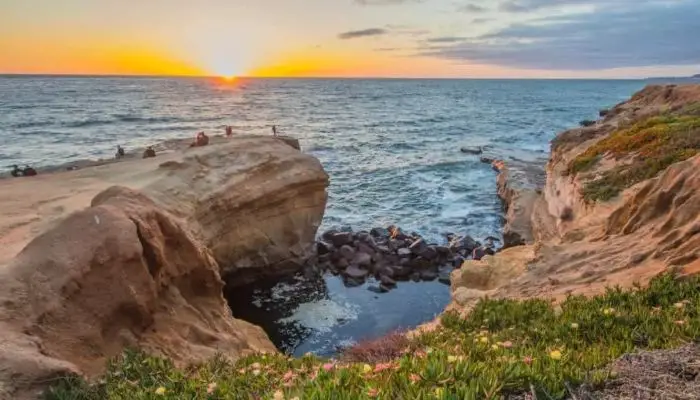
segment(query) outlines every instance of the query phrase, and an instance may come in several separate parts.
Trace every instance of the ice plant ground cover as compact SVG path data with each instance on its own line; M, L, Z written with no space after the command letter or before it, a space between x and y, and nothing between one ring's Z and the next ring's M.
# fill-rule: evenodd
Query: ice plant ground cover
M45 396L49 400L136 399L348 399L485 399L530 397L560 399L582 384L599 389L616 378L609 365L620 356L643 349L665 349L677 347L700 338L700 277L678 279L669 273L655 279L647 287L630 290L609 289L606 294L594 298L571 297L556 307L546 300L482 300L465 319L453 314L443 314L441 328L408 340L397 358L375 362L320 359L311 355L295 359L279 354L257 354L232 363L221 357L184 369L176 369L170 361L129 350L110 363L104 377L88 382L78 377L65 378L50 389Z

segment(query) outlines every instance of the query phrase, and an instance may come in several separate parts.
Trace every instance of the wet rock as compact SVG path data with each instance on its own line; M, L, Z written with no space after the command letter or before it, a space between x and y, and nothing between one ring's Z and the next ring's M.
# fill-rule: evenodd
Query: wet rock
M602 117L604 117L608 115L610 111L609 109L601 109L599 112L599 116Z
M463 153L477 155L479 155L483 153L483 148L481 147L463 147L459 150Z
M460 268L464 262L465 260L464 256L458 255L452 259L452 263L453 267L458 268Z
M438 258L438 252L434 246L427 246L420 252L420 256L430 261L432 261Z
M492 164L495 160L494 158L490 157L483 156L480 158L480 162L483 163L488 164Z
M425 242L422 239L418 239L409 246L410 251L414 254L417 255L421 254L426 248L427 246Z
M335 234L339 233L340 232L334 229L332 229L325 231L321 236L323 240L323 241L327 242L332 243L332 239Z
M389 277L385 275L381 275L383 276L380 276L380 281L382 285L389 287L395 287L397 283L396 282L396 281Z
M584 127L588 127L592 126L596 124L596 121L590 120L583 120L579 122L580 126Z
M346 287L356 287L360 286L364 284L364 279L357 279L349 277L344 277L343 282Z
M421 277L420 273L416 272L415 272L410 275L410 279L415 282L419 282L421 281Z
M372 259L370 255L365 253L356 253L354 258L350 264L354 265L367 268L371 266L372 264Z
M352 260L355 256L356 252L354 248L349 245L343 245L338 251L342 258L344 258L347 260Z
M408 277L411 273L411 269L403 266L397 265L390 267L393 272L391 276L392 278L397 279L404 278Z
M375 242L370 233L366 232L363 231L356 234L356 236L355 236L357 240L363 243L369 243L375 246Z
M331 243L336 247L340 248L341 246L348 245L353 243L353 234L350 232L341 232L339 233L334 233L331 237Z
M423 269L431 267L433 263L426 259L422 257L418 257L414 259L413 259L409 262L408 266L414 269Z
M438 274L437 272L432 270L427 269L425 270L420 271L420 279L426 281L433 281L438 278Z
M369 272L354 265L349 267L344 271L344 275L349 278L351 278L357 280L364 280L368 276Z
M449 248L454 251L459 253L461 250L465 250L467 253L471 253L471 252L480 245L469 235L456 239L449 243Z
M367 289L368 290L372 292L382 294L380 293L386 293L378 286L370 285L372 286L368 286Z
M364 243L359 243L357 247L358 252L364 253L373 256L376 252L374 248L368 244Z
M410 268L409 265L411 262L410 258L401 258L398 263L401 266L408 268Z
M401 248L397 250L397 254L401 257L407 257L411 255L412 253L411 249L407 248Z
M472 253L472 259L477 261L482 259L483 257L487 255L486 250L487 249L483 247L479 247L479 248L474 249Z
M493 248L489 247L485 247L485 249L484 250L487 255L491 255L492 256L496 254L495 250Z
M408 234L407 236L401 229L397 227L392 225L388 229L390 233L390 238L395 239L404 240L408 238Z
M383 276L394 277L394 270L392 267L386 266L377 270L378 274L381 276Z
M404 240L396 239L392 239L387 242L387 246L388 246L390 250L395 251L401 248L406 247L406 244Z
M437 251L440 256L450 257L452 254L452 252L449 247L445 246L435 246L435 250Z
M349 262L344 258L340 258L333 264L336 268L342 270L348 268L349 264Z
M325 255L333 251L333 246L325 242L320 241L316 243L316 246L317 254L321 255Z
M388 254L391 252L391 251L388 246L380 245L379 244L376 248L377 251L381 253Z
M374 228L372 229L371 229L370 233L374 238L387 239L390 237L390 233L388 229L384 228Z
M386 286L388 285L380 284L379 289L384 293L388 292L393 288Z
M451 284L451 280L450 278L451 274L448 272L441 272L438 277L438 281L441 283L449 286Z

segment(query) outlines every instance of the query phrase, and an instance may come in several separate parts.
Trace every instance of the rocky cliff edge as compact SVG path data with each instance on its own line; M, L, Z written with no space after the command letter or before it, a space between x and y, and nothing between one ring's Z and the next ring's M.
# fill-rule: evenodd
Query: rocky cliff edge
M518 298L542 297L558 301L570 294L596 295L609 286L630 287L636 283L644 284L657 275L672 268L679 268L682 274L700 272L700 152L700 85L648 86L629 100L601 113L604 117L593 125L564 132L553 141L551 157L546 169L546 182L540 193L518 209L529 208L527 226L532 237L531 244L506 249L493 257L487 256L483 261L468 261L452 275L453 301L449 308L467 312L476 301L484 296ZM499 176L499 189L507 184L508 174ZM504 200L523 198L509 194ZM509 226L515 216L507 215Z
M101 373L107 360L127 348L139 348L169 357L180 365L205 360L217 353L233 358L260 351L274 352L275 348L260 328L232 317L222 294L222 273L245 279L282 272L301 261L311 245L325 208L327 177L319 162L277 139L249 137L215 141L207 147L167 152L154 159L140 160L30 178L1 181L4 205L2 223L6 262L0 265L0 398L33 398L58 377L70 372L92 375ZM19 254L6 254L23 245Z

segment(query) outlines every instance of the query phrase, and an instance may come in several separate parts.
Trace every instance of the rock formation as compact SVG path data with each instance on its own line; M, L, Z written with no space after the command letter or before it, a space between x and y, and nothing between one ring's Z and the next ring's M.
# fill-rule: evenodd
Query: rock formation
M611 285L629 287L636 283L644 284L653 277L674 267L681 267L685 273L699 272L700 246L700 85L670 86L649 86L604 114L604 118L593 125L564 132L553 141L551 158L546 169L546 182L540 192L519 206L520 213L507 212L507 230L515 226L525 226L531 237L522 241L528 245L511 248L483 261L469 260L453 274L453 308L468 311L470 305L484 295L519 298L538 297L560 300L571 294L595 295ZM499 191L509 207L523 199L523 192L508 189L512 178L505 169L499 178Z
M254 351L277 351L261 328L233 318L222 294L224 284L220 274L242 268L265 271L257 275L280 273L284 263L302 259L313 243L316 228L322 217L327 177L317 160L302 154L278 139L246 137L163 155L158 158L43 176L43 189L65 185L82 200L93 194L92 204L72 205L71 215L54 215L50 223L23 228L21 233L43 227L44 232L33 238L12 260L0 266L0 399L35 398L52 380L67 373L100 374L107 360L130 346L167 356L182 365L207 359L219 352L232 359ZM20 225L2 226L11 237L24 238L13 231ZM27 195L25 200L36 201L35 209L48 200ZM21 186L13 186L16 196L22 196Z

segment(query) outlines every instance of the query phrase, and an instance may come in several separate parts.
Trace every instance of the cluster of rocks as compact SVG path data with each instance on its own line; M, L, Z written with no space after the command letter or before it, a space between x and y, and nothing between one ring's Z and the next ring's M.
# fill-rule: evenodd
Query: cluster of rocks
M459 268L466 258L480 259L487 254L494 254L494 242L499 239L489 237L484 246L469 236L462 237L452 234L446 234L448 244L443 246L428 242L417 233L406 234L398 227L392 226L388 228L375 228L370 231L354 232L350 229L330 230L322 234L321 238L316 244L316 254L312 262L323 270L342 276L347 286L360 286L370 277L374 277L380 285L369 289L381 292L386 292L397 286L397 281L433 281L437 279L449 285L449 275L453 268Z

